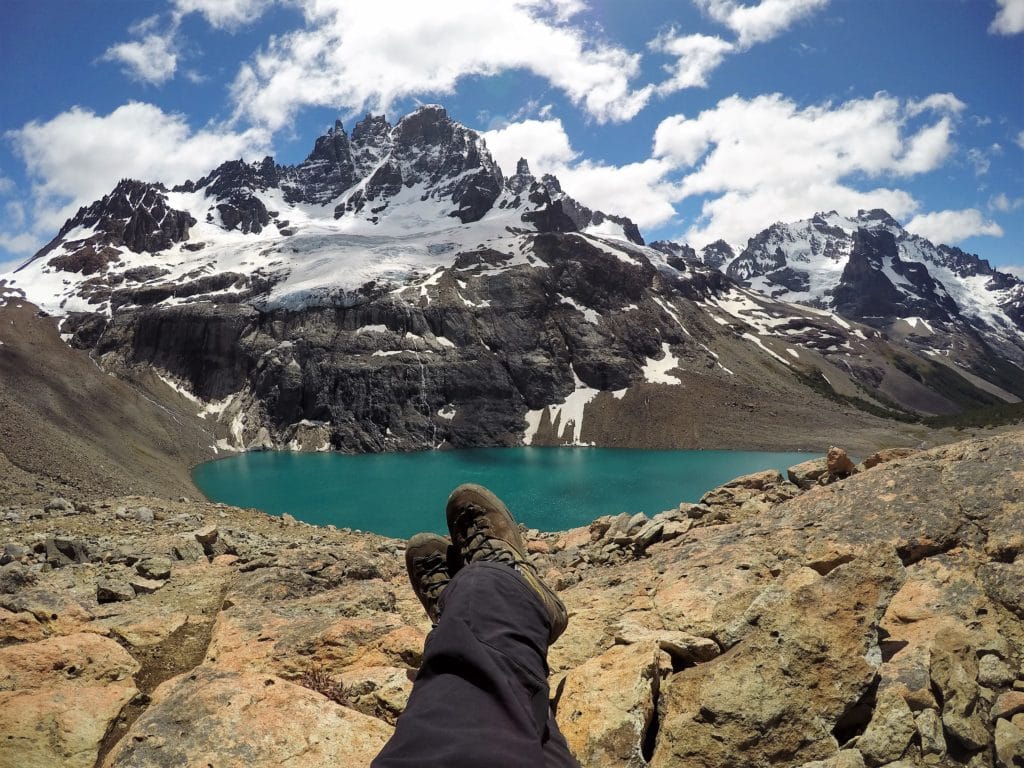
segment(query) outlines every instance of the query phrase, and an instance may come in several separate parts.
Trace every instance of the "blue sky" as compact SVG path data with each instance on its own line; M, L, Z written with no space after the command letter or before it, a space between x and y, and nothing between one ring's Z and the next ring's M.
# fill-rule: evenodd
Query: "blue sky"
M385 111L393 121L422 102L443 103L455 118L481 131L505 171L522 154L537 172L554 171L568 191L590 206L634 217L647 238L669 238L699 246L720 236L737 245L774 221L803 218L818 210L884 207L919 234L978 253L996 265L1024 268L1024 0L650 0L587 2L580 0L446 0L434 4L399 0L6 0L0 35L0 265L28 257L52 236L76 207L103 195L124 175L172 183L199 176L225 159L273 154L280 163L298 162L337 115L350 124L366 111Z

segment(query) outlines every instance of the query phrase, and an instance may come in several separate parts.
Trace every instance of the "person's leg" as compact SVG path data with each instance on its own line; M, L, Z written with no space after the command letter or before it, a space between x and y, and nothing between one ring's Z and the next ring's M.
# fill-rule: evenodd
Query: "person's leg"
M543 768L580 768L579 764L573 756L564 737L557 726L553 713L549 711L546 735L542 743L544 758Z
M440 599L440 621L425 643L423 660L405 711L399 718L395 734L372 764L373 768L397 768L414 765L420 768L522 768L526 766L577 765L565 762L568 750L560 751L558 737L550 733L546 654L551 623L548 613L526 580L507 564L483 561L472 563L460 570L447 586ZM549 735L547 748L542 740ZM548 758L562 760L551 764Z

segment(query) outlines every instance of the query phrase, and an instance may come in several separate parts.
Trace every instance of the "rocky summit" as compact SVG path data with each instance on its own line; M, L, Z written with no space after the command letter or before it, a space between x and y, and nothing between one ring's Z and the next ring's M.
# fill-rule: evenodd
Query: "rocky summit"
M569 744L584 766L715 767L959 766L1012 768L1024 760L1024 432L1017 430L923 451L882 451L855 465L840 448L791 470L746 476L667 511L628 511L561 533L525 532L532 558L569 608L569 629L550 651L552 704ZM129 767L195 765L366 765L388 737L408 698L429 624L405 579L402 542L208 503L122 496L74 503L65 499L0 508L0 765Z

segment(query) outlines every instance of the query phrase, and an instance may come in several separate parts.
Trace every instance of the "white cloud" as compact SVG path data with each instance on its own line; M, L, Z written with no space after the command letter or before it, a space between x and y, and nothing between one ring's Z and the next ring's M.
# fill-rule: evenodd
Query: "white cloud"
M969 237L981 235L1001 237L1004 231L998 224L990 220L986 220L980 211L972 208L961 210L949 210L917 215L906 224L906 230L920 235L936 243L955 244Z
M224 29L235 29L256 20L273 4L273 0L173 0L175 14L179 18L190 13L199 13L204 16L209 24L214 27Z
M926 112L940 112L955 115L960 113L968 106L953 94L948 92L932 94L923 99L917 100L909 100L904 108L907 115L913 117Z
M640 73L640 55L606 42L593 42L583 30L564 19L579 4L544 0L502 0L484 4L473 0L449 0L441 14L434 4L401 0L379 0L373 4L328 0L302 0L306 23L305 28L272 38L266 47L240 69L231 89L238 115L275 130L289 123L296 110L309 105L347 108L354 113L366 108L382 110L402 97L451 94L461 78L470 75L487 76L514 70L526 70L548 81L599 122L625 120L634 116L649 100L654 86L635 89L631 83Z
M653 50L676 56L677 60L674 66L664 68L670 73L670 78L658 86L658 93L665 94L688 88L707 86L707 79L711 72L717 68L728 54L734 51L734 45L718 37L698 34L680 35L673 29L650 42L649 47Z
M560 120L552 119L543 121L530 119L507 125L500 129L488 131L482 134L490 152L506 175L514 172L518 159L525 158L529 161L533 174L538 175L548 172L558 172L576 159L577 154L571 147L569 138Z
M975 175L979 176L987 174L991 166L991 161L987 154L982 150L977 148L972 148L967 151L966 155L969 162L972 165Z
M573 149L560 119L543 120L526 120L483 133L487 146L505 173L513 173L519 158L524 157L529 161L531 171L537 178L548 172L558 177L564 191L589 207L610 213L628 216L641 227L659 226L672 219L676 213L672 204L677 195L675 187L665 178L672 165L657 158L618 167L586 160L578 162L579 154Z
M989 27L989 33L1011 35L1024 32L1024 0L997 0L1000 10Z
M101 60L118 62L123 65L125 73L134 79L156 85L165 82L175 74L178 62L174 39L174 29L164 34L153 33L147 34L140 40L125 42L111 46L104 54Z
M795 23L827 5L830 0L763 0L755 5L749 6L735 0L694 0L697 5L714 20L726 26L738 35L738 44L742 49L756 43L765 42L779 35Z
M1024 281L1024 265L1003 265L996 268L999 271L1010 274L1016 277L1020 280Z
M908 109L897 99L885 94L835 105L830 103L802 108L777 93L748 100L734 95L691 119L679 114L663 120L654 134L654 154L683 172L676 198L703 197L701 214L684 235L687 240L697 247L719 238L740 244L772 221L800 219L822 209L853 213L860 208L884 208L897 218L913 214L919 205L908 192L885 186L863 189L861 179L910 176L938 168L952 150L953 123L948 115L914 130L908 130Z
M173 184L189 177L196 178L225 160L241 156L256 157L267 149L267 134L254 129L239 133L217 127L192 130L183 115L166 113L151 104L131 102L103 116L77 106L46 122L33 121L5 135L25 163L33 193L32 231L52 235L74 209L109 192L120 178L130 177Z
M1014 198L1010 198L1004 193L999 193L990 199L988 204L990 209L1002 212L1009 212L1024 207L1024 197Z
M1018 132L1014 140L1017 145L1023 149L1024 149L1024 129L1023 131Z

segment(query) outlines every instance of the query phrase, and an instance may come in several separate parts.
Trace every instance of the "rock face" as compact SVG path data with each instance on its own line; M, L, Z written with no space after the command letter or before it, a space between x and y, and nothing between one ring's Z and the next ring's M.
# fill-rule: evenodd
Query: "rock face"
M572 531L528 534L528 549L570 610L569 629L549 651L553 708L569 742L585 766L737 766L802 768L1016 766L1024 727L1024 630L1021 621L1024 432L1020 430L904 456L800 493L772 472L741 478L695 502L656 514L624 513ZM402 542L271 518L250 510L136 497L57 505L13 518L0 507L0 543L10 559L0 570L0 755L18 765L149 766L188 765L367 765L405 707L430 624L405 580ZM166 581L159 589L109 604L97 601L96 580L116 576L133 580L144 573ZM82 557L51 564L46 542L76 542ZM727 501L741 488L768 509L751 514Z

